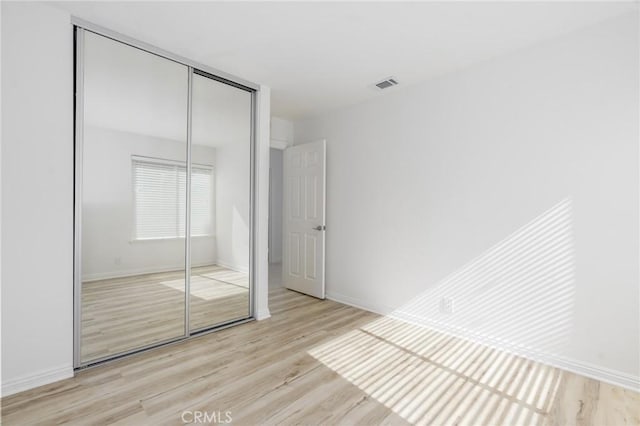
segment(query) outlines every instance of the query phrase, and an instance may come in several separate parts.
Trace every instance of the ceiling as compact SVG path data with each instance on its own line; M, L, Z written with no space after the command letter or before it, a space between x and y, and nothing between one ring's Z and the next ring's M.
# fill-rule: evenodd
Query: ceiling
M272 113L276 116L292 119L318 114L337 108L361 102L488 59L534 44L635 9L635 3L591 2L355 2L351 3L339 2L55 2L56 6L68 10L73 15L243 78L272 87ZM400 85L382 92L372 87L373 83L390 76L397 77Z

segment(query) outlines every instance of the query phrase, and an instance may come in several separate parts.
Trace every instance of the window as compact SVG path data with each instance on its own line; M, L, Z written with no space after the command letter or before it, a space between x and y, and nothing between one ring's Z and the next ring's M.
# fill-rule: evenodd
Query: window
M166 160L132 157L132 163L134 198L134 239L139 240L181 238L185 237L186 189L186 169L185 164ZM191 184L192 190L191 227L191 236L205 236L213 234L213 168L205 165L193 165Z

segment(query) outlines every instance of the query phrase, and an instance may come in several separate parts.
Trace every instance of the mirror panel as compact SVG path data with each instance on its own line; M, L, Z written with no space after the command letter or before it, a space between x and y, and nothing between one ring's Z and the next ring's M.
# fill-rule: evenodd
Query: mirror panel
M188 67L84 30L83 65L84 69L82 165L81 286L80 362L84 363L105 358L180 337L185 336L185 252Z
M190 330L195 331L250 316L249 278L250 238L251 119L252 93L194 73L192 85L192 163L191 186L191 231Z

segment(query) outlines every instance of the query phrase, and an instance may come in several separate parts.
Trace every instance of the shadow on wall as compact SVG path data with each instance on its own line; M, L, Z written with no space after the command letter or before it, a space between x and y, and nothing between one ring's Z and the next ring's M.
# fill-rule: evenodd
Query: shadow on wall
M472 261L434 286L394 311L391 316L468 335L470 333L501 346L510 345L529 348L538 351L554 353L564 353L569 341L572 326L575 291L575 258L572 228L572 203L570 198L566 198Z
M540 424L553 407L564 372L479 343L457 337L451 334L473 335L495 346L561 353L568 343L572 327L575 279L572 228L572 201L567 197L474 260L392 313L310 350L309 354L408 421L414 423L440 424L452 422L459 424ZM445 334L432 328L451 332ZM448 298L453 304L444 303Z

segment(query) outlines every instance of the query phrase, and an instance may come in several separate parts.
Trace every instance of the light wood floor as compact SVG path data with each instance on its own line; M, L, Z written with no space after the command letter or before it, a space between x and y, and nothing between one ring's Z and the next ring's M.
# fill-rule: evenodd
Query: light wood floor
M184 335L185 297L184 271L174 271L87 282L83 283L82 302L82 333L81 360L88 361L175 338ZM191 297L190 328L194 330L249 316L248 275L216 265L192 268L191 283Z
M640 423L640 396L633 392L546 366L479 345L329 301L321 301L282 289L273 289L270 296L271 319L248 323L81 372L74 378L4 398L2 402L3 425L23 425L45 423L148 425L181 424L183 411L230 412L234 423L243 425L276 424L373 425L377 424L488 425L627 425Z

